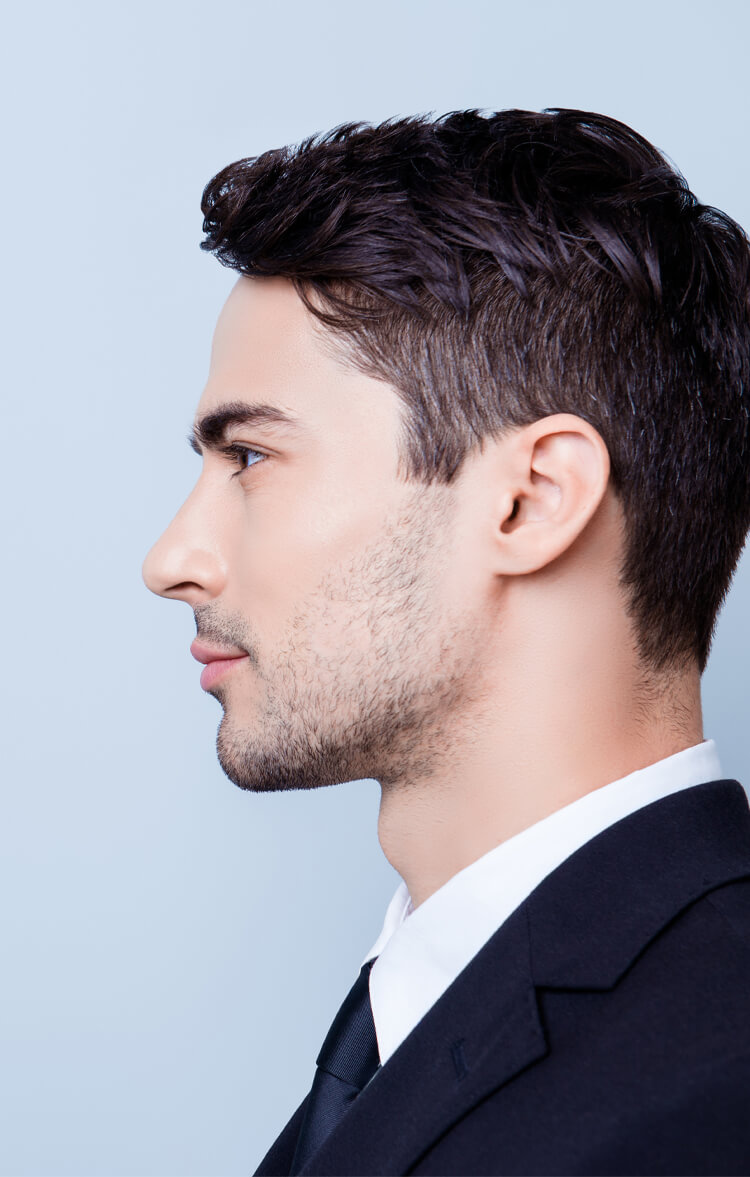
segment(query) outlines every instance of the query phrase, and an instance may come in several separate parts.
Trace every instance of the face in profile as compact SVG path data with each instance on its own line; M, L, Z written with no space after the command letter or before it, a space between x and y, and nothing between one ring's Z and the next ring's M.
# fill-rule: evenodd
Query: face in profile
M404 407L393 387L348 367L286 278L239 278L222 311L215 332L208 379L196 412L194 433L203 470L191 494L144 561L143 576L151 591L191 605L197 626L196 656L230 654L233 660L208 664L202 682L224 708L217 739L218 758L227 776L240 787L256 791L317 787L371 777L385 785L426 776L451 749L451 733L481 686L493 606L472 548L479 530L470 477L447 486L416 484L401 477L398 458ZM253 421L248 408L259 403L274 410Z

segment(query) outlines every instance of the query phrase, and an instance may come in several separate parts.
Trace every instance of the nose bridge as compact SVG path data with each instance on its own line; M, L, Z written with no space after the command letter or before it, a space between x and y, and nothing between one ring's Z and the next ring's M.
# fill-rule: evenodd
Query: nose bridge
M156 594L196 604L219 595L224 587L225 569L221 549L217 505L213 503L203 479L199 478L192 491L148 553L143 564L142 574L146 586Z

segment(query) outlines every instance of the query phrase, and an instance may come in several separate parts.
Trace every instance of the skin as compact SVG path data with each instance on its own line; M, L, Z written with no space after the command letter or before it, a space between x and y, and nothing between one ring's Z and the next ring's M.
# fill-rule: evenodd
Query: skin
M286 278L239 278L216 323L209 374L195 420L231 401L263 400L295 413L305 429L297 433L278 426L232 426L226 438L258 451L244 462L204 448L202 472L191 494L144 561L143 578L151 591L192 607L199 639L247 655L209 689L224 709L216 743L220 764L234 784L258 792L317 787L373 777L382 784L378 836L385 855L406 882L415 908L460 870L501 842L590 791L703 740L699 673L696 663L664 682L652 682L641 666L617 577L623 542L623 515L609 484L609 458L603 439L586 421L566 413L550 416L485 443L470 455L454 485L429 487L404 480L397 458L403 406L394 388L347 365Z

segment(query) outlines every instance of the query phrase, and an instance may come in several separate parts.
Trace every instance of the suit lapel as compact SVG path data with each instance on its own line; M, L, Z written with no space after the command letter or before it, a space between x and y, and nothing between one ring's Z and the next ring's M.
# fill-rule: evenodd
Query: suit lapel
M301 1174L369 1175L403 1173L436 1138L487 1094L546 1053L547 1049L530 972L528 927L525 910L519 908L439 999L354 1102L348 1112Z
M535 985L539 986L604 990L613 987L635 958L675 915L701 896L728 881L750 875L750 810L746 793L736 780L723 780L690 787L649 804L609 827L561 864L530 896L528 902Z
M254 1177L288 1177L294 1154L299 1133L309 1097L309 1092L290 1119L263 1159L255 1172Z
M559 986L584 989L611 989L640 952L680 910L706 892L735 878L750 876L750 811L744 790L738 782L727 780L692 787L643 807L590 840L547 877L480 950L371 1081L301 1173L349 1176L406 1173L439 1137L488 1094L500 1088L549 1053L537 1002L537 988Z

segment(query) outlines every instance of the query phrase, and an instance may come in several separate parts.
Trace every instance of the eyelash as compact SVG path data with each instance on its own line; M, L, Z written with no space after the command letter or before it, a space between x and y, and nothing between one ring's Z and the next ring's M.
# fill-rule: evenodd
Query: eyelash
M239 469L231 476L234 478L253 467L242 464L245 457L249 454L255 455L264 460L268 456L248 446L233 443L222 448L221 452L226 456L233 459L241 464ZM262 464L259 462L252 465L254 466Z

